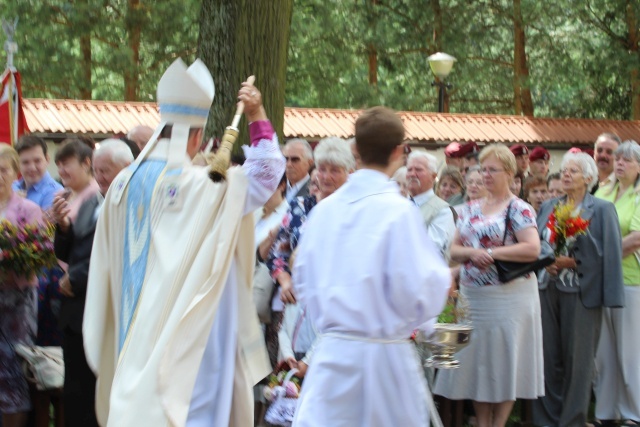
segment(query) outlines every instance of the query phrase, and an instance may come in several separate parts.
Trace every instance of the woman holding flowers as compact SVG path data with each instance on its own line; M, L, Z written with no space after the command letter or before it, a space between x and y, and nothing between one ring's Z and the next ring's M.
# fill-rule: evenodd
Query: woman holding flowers
M584 153L566 153L561 164L562 185L566 195L543 203L538 214L537 221L540 237L550 243L556 253L556 262L541 272L538 278L542 318L545 386L545 396L534 402L534 425L585 426L594 375L594 360L601 326L603 307L621 307L624 301L622 267L622 242L616 209L612 203L593 197L589 192L597 181L598 171L593 158Z
M473 399L479 427L498 427L506 424L515 400L519 398L534 399L544 393L540 313L536 275L531 273L506 283L500 282L494 260L534 262L540 253L540 246L533 208L510 191L510 184L516 171L516 158L506 146L495 144L484 148L480 154L482 180L487 193L486 197L470 201L460 209L457 229L451 249L451 258L462 264L460 274L460 291L469 301L469 312L474 328L472 341L457 354L462 367L455 370L442 370L437 373L435 393L454 400Z
M28 385L24 377L20 362L14 350L14 346L21 343L32 345L37 331L37 283L36 270L30 275L16 275L11 269L13 263L8 261L10 248L16 246L6 242L0 257L4 262L0 261L0 410L3 427L21 427L25 425L31 405ZM0 144L0 218L3 222L0 231L3 241L8 240L9 227L19 227L31 224L36 224L42 222L43 214L38 205L20 197L12 191L12 184L18 177L19 160L17 152L11 147L5 144Z
M594 387L596 399L595 416L600 420L602 425L615 425L615 419L625 420L622 425L631 426L640 424L640 365L637 358L640 351L640 342L637 338L640 332L640 146L634 141L626 141L616 148L614 170L616 180L609 185L599 189L594 196L614 203L618 216L622 237L622 263L625 299L625 309L604 308L602 328L596 356L596 379Z

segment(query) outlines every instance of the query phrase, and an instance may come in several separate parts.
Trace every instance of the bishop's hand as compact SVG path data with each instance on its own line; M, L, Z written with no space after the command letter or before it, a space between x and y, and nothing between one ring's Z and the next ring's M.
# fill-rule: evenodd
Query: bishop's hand
M267 120L266 113L262 105L262 96L260 92L250 81L252 76L250 76L247 81L243 82L238 94L238 101L244 103L244 113L250 123L251 122L263 120Z

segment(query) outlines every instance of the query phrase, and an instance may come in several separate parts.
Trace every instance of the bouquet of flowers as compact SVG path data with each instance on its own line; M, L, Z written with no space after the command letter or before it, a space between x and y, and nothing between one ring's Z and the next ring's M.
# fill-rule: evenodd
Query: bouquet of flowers
M53 224L48 223L44 225L30 224L21 221L16 225L5 219L0 222L0 274L12 273L18 276L29 277L38 273L42 268L53 267L57 264L53 246L53 239L55 228Z
M585 234L591 221L581 218L578 214L574 214L575 206L571 201L563 204L557 204L548 219L547 226L550 233L549 243L555 244L555 255L558 256L567 253L579 235Z
M265 415L265 419L269 424L287 427L291 426L294 417L298 399L300 392L300 379L292 376L297 372L296 368L289 371L281 371L277 374L270 375L269 380L269 384L264 389L263 393L267 401L271 403Z

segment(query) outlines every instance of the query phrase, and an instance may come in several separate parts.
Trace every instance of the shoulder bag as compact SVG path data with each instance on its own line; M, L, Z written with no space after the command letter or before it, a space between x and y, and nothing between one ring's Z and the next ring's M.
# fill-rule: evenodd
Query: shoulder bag
M497 271L499 279L502 283L506 283L532 272L536 272L545 267L554 263L555 259L554 251L547 241L541 239L541 250L537 260L530 262L521 262L497 260L494 261ZM508 206L505 221L505 229L503 239L503 247L506 240L508 230L511 224L510 212L513 201L511 201Z

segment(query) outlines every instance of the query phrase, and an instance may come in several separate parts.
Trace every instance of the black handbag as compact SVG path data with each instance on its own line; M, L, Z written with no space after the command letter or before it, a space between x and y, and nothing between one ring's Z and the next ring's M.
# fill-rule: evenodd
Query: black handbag
M538 259L532 262L521 262L497 260L494 261L497 271L499 279L502 283L506 283L532 272L536 272L545 267L554 263L555 259L554 250L547 241L541 239L541 250ZM510 214L512 201L510 202L507 211L505 221L505 230L503 240L503 247L506 240L508 230L511 224Z

